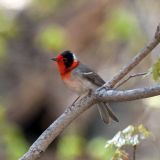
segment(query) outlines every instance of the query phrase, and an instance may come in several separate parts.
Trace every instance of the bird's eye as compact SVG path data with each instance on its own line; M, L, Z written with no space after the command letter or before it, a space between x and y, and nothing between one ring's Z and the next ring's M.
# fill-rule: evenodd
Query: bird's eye
M63 61L66 62L67 62L67 58L64 58Z

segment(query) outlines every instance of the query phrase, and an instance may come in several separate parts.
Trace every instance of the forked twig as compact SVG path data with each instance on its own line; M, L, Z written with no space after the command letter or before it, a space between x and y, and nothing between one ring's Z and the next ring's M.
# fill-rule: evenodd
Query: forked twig
M147 72L143 72L145 73L140 73L134 74L129 76L121 82L119 83L114 87L115 89L119 87L125 83L132 78L146 75L149 73Z
M157 27L153 40L141 51L125 66L108 82L105 83L103 87L110 88L114 88L115 85L123 78L137 65L154 49L160 42L160 23Z

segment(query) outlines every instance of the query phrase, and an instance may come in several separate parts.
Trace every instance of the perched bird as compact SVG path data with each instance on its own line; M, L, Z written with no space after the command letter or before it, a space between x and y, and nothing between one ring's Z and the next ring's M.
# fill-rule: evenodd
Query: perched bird
M90 91L95 89L103 85L105 82L102 78L91 69L89 68L85 65L80 62L75 55L75 54L70 51L65 51L50 60L56 61L58 69L59 72L61 77L64 82L69 88L77 93L78 93L79 96L85 94ZM100 113L101 119L107 124L109 123L111 119L117 122L119 121L118 119L109 106L109 104L101 102L100 102L96 105L98 105L98 109Z

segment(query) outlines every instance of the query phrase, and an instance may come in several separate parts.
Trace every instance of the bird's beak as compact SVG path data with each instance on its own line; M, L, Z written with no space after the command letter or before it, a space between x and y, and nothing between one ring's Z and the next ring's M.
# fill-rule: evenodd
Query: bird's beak
M55 58L54 58L49 59L53 61L57 61L57 60L56 56Z

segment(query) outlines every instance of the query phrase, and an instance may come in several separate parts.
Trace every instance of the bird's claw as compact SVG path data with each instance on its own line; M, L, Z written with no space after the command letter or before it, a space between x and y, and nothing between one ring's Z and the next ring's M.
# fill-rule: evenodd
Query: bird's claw
M110 88L104 85L100 87L96 90L98 91L105 90L106 91L110 90Z

